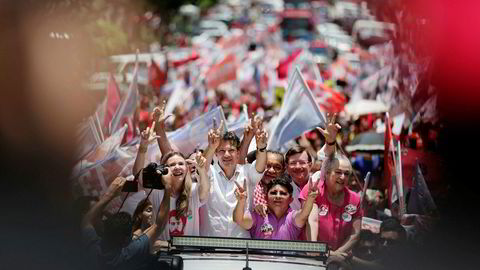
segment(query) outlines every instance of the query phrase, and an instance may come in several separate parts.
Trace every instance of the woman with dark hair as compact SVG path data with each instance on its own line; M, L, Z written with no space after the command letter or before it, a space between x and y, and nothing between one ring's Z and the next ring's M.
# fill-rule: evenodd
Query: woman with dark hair
M146 229L150 227L153 223L153 206L149 199L145 198L139 202L134 212L133 217L132 234L132 238L135 239L144 233Z

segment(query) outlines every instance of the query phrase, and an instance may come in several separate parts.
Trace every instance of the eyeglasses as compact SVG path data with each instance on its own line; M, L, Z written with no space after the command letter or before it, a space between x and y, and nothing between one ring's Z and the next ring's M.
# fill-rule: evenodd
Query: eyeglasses
M351 171L345 171L339 170L335 170L334 173L339 177L343 175L346 177L349 177L351 175Z

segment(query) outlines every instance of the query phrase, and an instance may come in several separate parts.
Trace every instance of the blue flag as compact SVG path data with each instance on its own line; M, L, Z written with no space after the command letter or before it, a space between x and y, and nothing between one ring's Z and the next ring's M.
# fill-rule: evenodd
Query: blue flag
M408 202L407 211L410 214L428 215L436 211L436 206L434 201L431 195L422 173L418 162L417 161L415 175L413 179L413 185L410 194Z

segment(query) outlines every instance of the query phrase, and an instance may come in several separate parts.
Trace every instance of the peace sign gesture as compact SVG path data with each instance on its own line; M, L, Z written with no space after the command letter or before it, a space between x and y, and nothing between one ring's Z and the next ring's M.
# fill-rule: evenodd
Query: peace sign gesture
M247 137L252 137L256 134L257 130L262 128L263 126L263 118L258 115L254 116L256 115L252 112L252 116L249 120L244 130L244 136Z
M338 123L335 123L336 117L337 117L337 113L331 114L332 113L327 113L327 120L325 124L325 130L320 127L315 128L324 136L327 144L331 144L336 142L336 136L341 127Z
M237 187L235 191L235 195L238 201L244 200L243 201L247 199L246 184L246 178L244 178L243 185L243 187L238 184L238 182L234 180L234 182Z
M319 192L318 193L318 189L317 182L315 183L314 184L312 178L310 178L308 182L308 199L315 200Z
M165 122L172 114L165 115L166 100L163 100L163 103L161 107L155 107L153 113L153 120L157 122L158 124L158 126L156 127L163 129L165 128Z
M214 149L216 149L220 144L221 138L223 133L224 125L224 121L222 120L218 129L216 127L216 120L214 117L213 122L213 127L208 133L208 142L210 146Z
M256 144L258 149L262 149L266 147L267 146L268 138L268 133L263 129L258 129L255 134Z
M160 137L158 136L157 136L154 130L156 124L154 120L151 127L147 127L146 129L141 132L141 140L140 145L145 146L147 146L156 139Z

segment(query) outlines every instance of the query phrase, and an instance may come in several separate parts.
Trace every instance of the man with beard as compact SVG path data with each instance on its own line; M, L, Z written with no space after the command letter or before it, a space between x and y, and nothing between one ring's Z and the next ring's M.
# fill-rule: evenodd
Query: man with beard
M186 218L185 216L181 216L178 218L176 214L176 211L171 211L169 215L169 230L170 236L179 236L184 235L184 229L186 222Z

